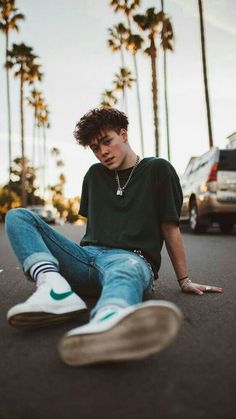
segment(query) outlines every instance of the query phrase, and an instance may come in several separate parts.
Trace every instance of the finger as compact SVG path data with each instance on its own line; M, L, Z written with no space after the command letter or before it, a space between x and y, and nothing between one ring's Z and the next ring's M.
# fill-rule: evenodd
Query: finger
M207 291L207 285L197 284L197 288L201 290L203 292Z
M212 292L221 293L223 290L223 288L219 287L212 286L210 290L208 291Z
M199 284L189 283L191 284L189 284L182 286L182 291L186 293L193 293L199 295L203 295L203 291L200 289L201 287ZM202 288L203 287L205 286L202 286Z
M192 292L198 295L203 295L204 294L202 290L199 288L194 286L191 288L191 292Z
M202 291L207 292L217 292L221 293L223 290L223 288L214 286L203 285L202 288L201 286Z
M205 291L206 285L199 284L195 283L191 283L191 286L189 288L189 292L193 292L200 295L203 295L204 291Z

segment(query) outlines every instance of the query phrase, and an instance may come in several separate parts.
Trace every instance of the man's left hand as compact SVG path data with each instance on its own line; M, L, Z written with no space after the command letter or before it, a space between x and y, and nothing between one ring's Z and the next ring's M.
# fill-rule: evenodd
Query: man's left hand
M186 293L193 293L198 295L202 295L206 292L221 293L223 290L223 288L214 286L204 285L191 282L188 278L188 280L183 282L183 284L180 284L181 288L182 291Z

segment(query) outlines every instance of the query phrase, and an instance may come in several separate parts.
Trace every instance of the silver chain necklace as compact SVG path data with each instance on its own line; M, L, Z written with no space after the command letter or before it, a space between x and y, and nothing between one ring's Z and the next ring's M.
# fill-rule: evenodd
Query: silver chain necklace
M138 155L134 166L133 167L127 180L123 186L124 187L121 187L120 182L119 176L117 171L116 170L115 176L117 184L117 190L116 195L119 196L123 196L125 188L126 188L130 181L132 177L134 172L140 161L140 157Z

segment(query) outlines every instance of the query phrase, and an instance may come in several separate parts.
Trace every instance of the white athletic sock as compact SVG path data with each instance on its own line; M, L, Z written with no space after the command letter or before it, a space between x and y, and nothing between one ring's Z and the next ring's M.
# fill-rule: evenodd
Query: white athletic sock
M37 282L38 278L41 273L52 272L58 272L58 268L53 263L46 261L42 261L35 263L30 269L30 275L32 279L36 282Z
M50 262L45 261L41 261L33 265L30 269L30 274L32 278L36 283L37 287L38 286L42 283L47 283L52 287L56 288L55 290L63 292L64 291L72 290L69 284L63 276L58 272L58 268L53 264Z

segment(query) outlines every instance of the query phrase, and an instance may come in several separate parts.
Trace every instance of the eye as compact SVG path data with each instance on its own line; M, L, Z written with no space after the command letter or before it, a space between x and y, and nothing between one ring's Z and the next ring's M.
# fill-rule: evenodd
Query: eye
M111 143L111 139L106 139L105 141L104 139L104 144L107 145L109 145Z
M90 147L93 152L96 153L98 151L98 147L97 146L93 146L91 147Z

